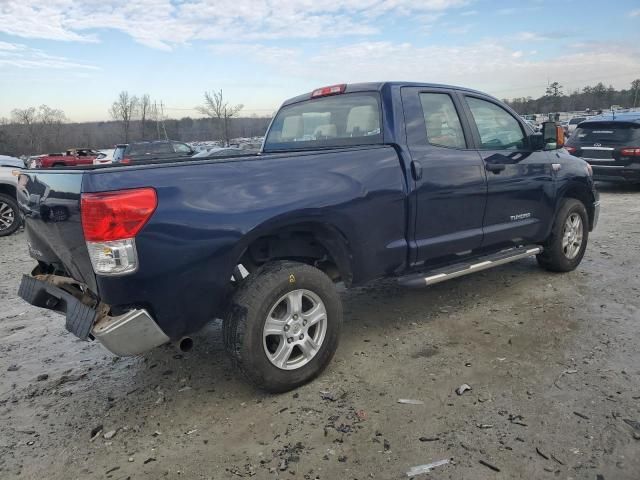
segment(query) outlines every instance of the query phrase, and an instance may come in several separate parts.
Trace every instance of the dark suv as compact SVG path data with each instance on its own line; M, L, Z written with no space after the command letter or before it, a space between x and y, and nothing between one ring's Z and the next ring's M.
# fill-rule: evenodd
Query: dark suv
M593 117L580 123L575 132L568 141L565 148L573 155L583 158L592 166L594 179L598 180L618 182L635 182L640 183L640 112L627 112L623 113L610 113Z
M194 152L190 146L184 143L170 140L163 140L161 141L147 141L116 145L113 157L113 163L121 163L126 164L137 163L149 160L156 160L166 158L174 159L181 156L188 157L192 156Z

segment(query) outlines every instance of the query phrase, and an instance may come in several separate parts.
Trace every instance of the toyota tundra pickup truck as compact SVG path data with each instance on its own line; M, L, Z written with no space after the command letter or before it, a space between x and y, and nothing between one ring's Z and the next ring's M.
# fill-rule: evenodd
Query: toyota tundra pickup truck
M209 159L147 159L131 166L110 165L52 170L28 170L20 177L18 198L26 223L29 250L38 266L21 280L19 294L28 303L65 314L67 329L82 340L97 340L117 356L137 355L170 341L189 349L193 335L212 319L223 319L224 344L234 364L258 387L278 393L310 381L327 366L337 348L343 313L336 283L350 287L390 276L406 287L425 286L535 255L542 268L559 273L576 269L584 256L589 233L596 225L600 205L588 163L565 152L561 127L546 122L537 134L512 110L491 96L470 89L430 84L388 82L328 86L285 101L273 119L259 154Z

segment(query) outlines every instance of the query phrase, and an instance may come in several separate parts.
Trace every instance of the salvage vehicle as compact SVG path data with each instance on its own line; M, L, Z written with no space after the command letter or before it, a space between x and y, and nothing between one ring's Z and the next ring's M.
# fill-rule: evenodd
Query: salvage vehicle
M18 158L2 155L0 155L0 237L10 235L17 231L21 224L21 217L16 199L19 171L25 167L24 162Z
M580 123L575 132L567 142L566 150L573 155L582 158L592 166L594 179L620 183L640 183L640 112L613 112L592 117Z
M145 141L116 145L113 155L113 163L128 164L146 162L150 160L171 159L184 156L189 157L195 153L191 147L185 143L169 140L158 140L156 141Z
M470 89L428 84L387 82L329 86L285 101L272 121L259 155L207 159L178 158L122 167L115 164L62 171L26 171L20 181L19 201L26 218L29 251L39 265L22 279L19 295L30 304L66 314L66 328L81 339L96 339L116 355L135 355L171 341L186 349L194 343L191 336L212 319L222 318L224 344L234 364L258 387L273 392L287 391L313 379L328 365L338 345L343 313L336 282L349 287L391 276L404 286L425 286L532 256L547 270L565 273L578 267L599 214L599 202L588 164L562 150L563 132L555 123L544 123L541 133L533 132L513 110L491 96ZM69 213L59 220L50 213L59 206Z
M64 153L51 153L37 157L35 160L35 168L56 168L83 165L91 165L100 153L99 151L87 148L70 148Z

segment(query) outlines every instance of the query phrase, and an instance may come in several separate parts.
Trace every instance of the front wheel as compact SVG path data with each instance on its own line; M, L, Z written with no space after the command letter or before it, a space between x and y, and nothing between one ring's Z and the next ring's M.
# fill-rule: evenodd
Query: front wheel
M575 199L567 198L563 202L558 212L550 235L544 245L544 251L537 256L538 263L545 269L556 272L568 272L573 270L580 264L586 249L589 231L588 227L589 223L587 212L584 204Z
M289 261L278 261L264 265L246 277L236 292L223 324L225 347L236 367L257 387L272 392L285 392L306 383L319 375L330 362L337 348L342 321L342 309L340 299L331 280L322 271L305 264Z
M0 194L0 237L10 235L18 229L20 225L20 216L18 212L18 206L15 199L5 194Z

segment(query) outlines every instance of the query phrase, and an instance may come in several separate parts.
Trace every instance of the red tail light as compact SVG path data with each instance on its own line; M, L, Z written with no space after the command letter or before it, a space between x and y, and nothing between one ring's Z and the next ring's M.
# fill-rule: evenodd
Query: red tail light
M620 150L621 155L624 156L640 156L640 147L625 147Z
M126 157L122 159L120 163L125 164L131 164L131 159Z
M312 98L334 95L343 93L346 89L346 84L338 84L317 89L312 92L311 97Z
M102 242L132 238L139 232L149 219L157 207L157 197L154 188L142 188L136 189L97 193L83 193L81 199L81 217L83 230L86 242Z
M570 154L574 154L577 150L577 148L576 147L566 146L565 147L565 148Z

